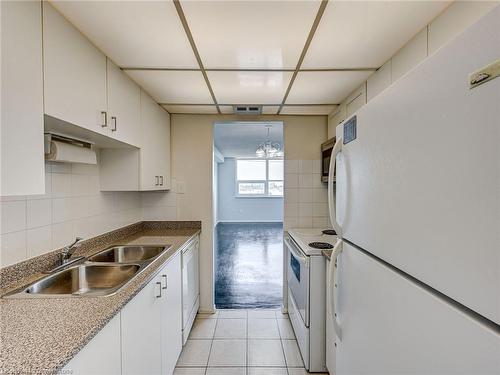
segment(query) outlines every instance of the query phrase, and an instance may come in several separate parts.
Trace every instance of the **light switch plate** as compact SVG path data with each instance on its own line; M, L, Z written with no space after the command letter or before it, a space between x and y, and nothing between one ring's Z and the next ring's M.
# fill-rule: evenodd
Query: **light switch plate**
M184 194L186 190L186 187L185 182L178 182L177 185L177 193L180 194Z

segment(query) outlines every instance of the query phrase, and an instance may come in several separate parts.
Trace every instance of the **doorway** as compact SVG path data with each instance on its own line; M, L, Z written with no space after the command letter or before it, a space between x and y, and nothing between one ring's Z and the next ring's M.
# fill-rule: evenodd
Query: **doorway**
M283 126L282 122L232 122L228 123L215 123L214 130L214 275L215 304L217 309L268 308L278 308L282 305L283 277L283 211L284 173Z

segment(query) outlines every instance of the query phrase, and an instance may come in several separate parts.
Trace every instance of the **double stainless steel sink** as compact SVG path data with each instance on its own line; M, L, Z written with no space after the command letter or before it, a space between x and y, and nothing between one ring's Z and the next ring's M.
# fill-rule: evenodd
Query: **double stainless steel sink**
M23 288L14 291L6 295L7 298L37 296L43 296L47 297L54 296L105 296L113 294L120 290L148 265L165 251L169 249L171 245L161 246L137 246L127 245L125 246L115 246L101 251L82 260L80 264L69 266L60 271L49 275Z

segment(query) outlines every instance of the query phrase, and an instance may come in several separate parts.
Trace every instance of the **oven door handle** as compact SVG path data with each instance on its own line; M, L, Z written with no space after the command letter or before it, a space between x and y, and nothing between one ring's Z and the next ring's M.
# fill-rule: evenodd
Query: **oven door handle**
M300 261L306 265L306 267L310 267L309 266L308 258L302 254L300 250L296 249L296 246L291 242L292 241L288 238L286 236L284 240L289 250L295 258L299 259Z

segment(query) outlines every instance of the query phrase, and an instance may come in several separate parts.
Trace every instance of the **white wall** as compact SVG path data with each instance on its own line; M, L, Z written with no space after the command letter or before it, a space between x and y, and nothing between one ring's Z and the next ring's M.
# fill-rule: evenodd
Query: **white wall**
M236 187L235 183L236 173L236 159L232 158L225 158L223 163L218 164L218 171L213 171L218 174L218 220L224 222L283 222L283 198L275 197L270 198L242 197L236 197Z
M0 247L0 266L3 267L60 248L74 240L76 236L87 238L142 220L142 205L140 193L100 193L98 165L69 164L45 162L45 179L46 191L44 195L0 197L1 224Z
M390 59L379 69L370 76L368 80L346 98L328 118L328 138L335 136L335 127L361 107L429 56L499 4L499 1L456 1L440 14L428 25L418 33ZM352 105L353 97L358 97L354 107ZM364 93L361 97L357 96L359 92Z

